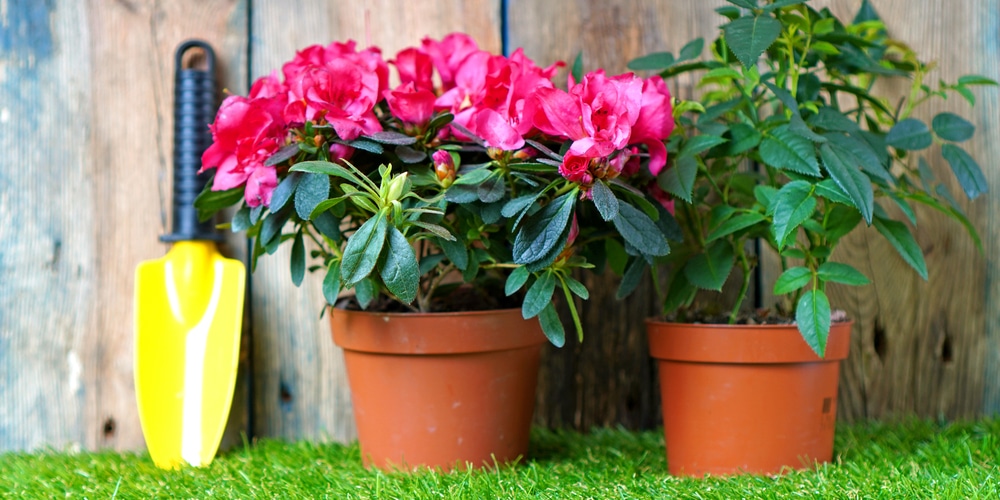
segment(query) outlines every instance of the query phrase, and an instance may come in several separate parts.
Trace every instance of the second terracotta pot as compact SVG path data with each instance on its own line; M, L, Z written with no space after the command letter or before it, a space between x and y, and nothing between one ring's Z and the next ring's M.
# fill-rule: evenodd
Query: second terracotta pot
M386 469L425 467L445 469L486 466L510 461L526 454L534 403L541 347L546 340L536 320L523 320L519 309L459 313L397 314L334 310L331 319L334 342L343 348L363 463Z
M743 473L776 474L787 468L811 467L815 462L828 462L832 457L840 361L846 358L849 350L851 323L833 324L824 358L819 358L803 340L795 326L679 324L647 321L650 355L658 361L664 419L664 428L669 472L674 475L698 476Z

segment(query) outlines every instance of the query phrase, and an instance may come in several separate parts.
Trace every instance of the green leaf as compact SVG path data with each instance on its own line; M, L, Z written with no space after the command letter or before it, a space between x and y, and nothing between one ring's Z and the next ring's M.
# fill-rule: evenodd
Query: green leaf
M462 276L465 283L471 283L479 273L482 254L486 254L484 250L474 248L469 250L468 254L469 256L468 264L462 272Z
M656 71L665 69L671 67L675 62L674 56L668 52L656 52L628 61L627 68L634 71L648 70L652 70ZM578 83L582 80L576 80Z
M553 303L549 302L539 314L539 322L544 334L550 342L557 348L565 346L565 330Z
M842 191L837 183L832 179L827 178L815 185L816 191L816 195L820 196L835 203L839 203L853 207L854 205L853 201ZM860 218L860 213L855 209L852 210L859 214L858 217Z
M815 148L812 142L790 130L789 125L783 125L776 128L761 142L759 150L763 162L773 167L788 170L802 174L816 177L820 176L819 164L816 158Z
M323 174L338 177L347 180L357 187L377 192L378 188L371 180L348 169L340 165L331 162L321 161L306 161L297 163L290 168L290 172L301 172L319 174Z
M542 273L528 289L522 304L522 315L524 319L529 319L536 316L548 305L552 302L552 297L558 280L552 272L547 271Z
M795 291L809 284L812 278L812 271L806 267L796 266L785 270L778 278L775 283L773 291L774 295L784 295Z
M445 199L454 203L470 203L480 199L480 184L486 182L493 173L485 168L479 168L462 174L458 176L453 184L449 187L445 193Z
M810 117L808 121L809 125L830 131L849 132L853 132L859 130L858 124L848 118L840 112L828 107L821 107L818 113Z
M956 177L969 199L974 199L988 190L987 182L983 173L977 162L964 150L959 147L952 144L943 144L941 151L942 155L949 164Z
M759 145L763 136L755 127L741 123L734 123L730 129L731 139L726 149L726 154L730 156L737 156Z
M277 165L296 156L300 152L299 143L293 143L283 147L269 157L264 163L264 165L269 167Z
M929 147L933 141L932 135L924 122L918 119L912 118L908 118L897 123L890 129L886 137L886 141L889 145L898 149L909 150L920 150Z
M235 233L245 231L254 225L250 219L251 210L249 206L244 205L233 216L231 223L231 231Z
M772 3L764 6L762 8L763 11L767 12L779 9L787 6L801 4L806 2L809 0L776 0Z
M303 174L296 172L292 172L284 179L277 186L272 193L271 202L269 208L272 212L276 212L282 209L292 197L296 190L302 178Z
M696 159L692 157L683 157L677 159L673 168L664 169L657 178L657 183L660 188L669 193L689 203L692 201L692 194L694 183L698 169L698 164Z
M706 238L706 242L711 242L715 240L729 235L757 224L766 221L766 217L758 212L744 212L728 219L708 234Z
M731 49L746 69L754 66L760 56L780 35L782 28L781 22L770 16L746 16L735 20L723 26L725 38Z
M997 81L984 76L978 75L966 75L958 78L958 84L963 86L978 85L989 85L994 86L998 85Z
M315 228L324 236L336 242L340 242L342 238L342 233L341 235L339 220L335 217L330 212L326 211L314 216L312 222Z
M591 192L592 196L592 200L597 208L602 218L606 221L610 221L618 215L619 209L619 201L608 186L602 181L598 180L593 184Z
M427 255L419 259L419 264L418 273L422 276L429 273L441 263L446 257L443 253L434 253L436 254Z
M837 185L861 213L865 221L870 224L873 216L874 194L870 179L857 168L857 159L846 150L835 145L823 144L820 148L820 155L826 170Z
M825 225L826 237L828 241L835 242L852 231L860 222L862 218L858 211L847 206L841 205L836 205L828 209L825 221Z
M317 205L328 198L330 189L330 180L329 176L322 174L305 174L299 183L295 192L295 200L294 198L295 209L300 218L304 220L310 220L310 215Z
M719 136L706 134L695 136L686 141L678 153L678 158L690 157L701 153L726 142L728 140Z
M354 139L356 140L343 142L347 145L377 155L381 155L385 152L383 146L379 143L368 140L358 139Z
M579 281L570 276L564 276L564 281L565 285L569 288L572 293L583 300L589 300L589 292L586 287Z
M605 238L605 253L608 265L616 275L622 275L625 271L626 266L628 262L628 255L623 245L615 239L609 238Z
M628 266L623 276L616 294L616 299L619 300L626 298L637 288L646 272L648 265L644 258L634 258Z
M583 59L583 51L579 51L577 55L572 66L571 70L571 74L575 82L582 82L584 74Z
M410 164L420 163L425 160L428 156L426 152L417 150L409 146L397 146L395 149L395 153L403 163Z
M259 237L262 246L266 246L270 243L275 240L290 217L290 210L283 210L279 212L271 214L267 217L263 221Z
M891 185L895 185L895 179L884 166L882 160L870 144L863 139L852 135L846 135L838 133L823 134L829 141L834 149L838 151L844 159L850 159L850 163L859 165L863 171L869 173L874 177L882 180Z
M384 212L380 212L375 216L367 221L349 238L345 247L341 267L342 280L346 286L351 287L368 276L375 267L386 239L388 223Z
M529 264L543 259L560 241L564 231L567 227L575 206L578 189L573 190L551 201L548 205L525 221L520 231L516 233L513 250L514 262L518 264Z
M861 5L853 21L853 24L857 24L868 21L881 21L881 19L868 0L863 0Z
M379 143L393 145L411 145L417 143L417 138L398 132L386 130L364 136L362 137Z
M957 142L963 142L969 139L974 135L975 127L972 123L953 113L943 112L936 115L932 121L932 127L935 133L941 138L948 141Z
M652 220L643 212L628 204L621 204L618 215L612 221L615 227L627 242L632 245L645 255L654 256L664 256L670 252L670 248L664 235Z
M292 282L296 287L300 286L304 277L305 269L305 250L302 232L300 229L295 236L291 250L290 265L290 271Z
M895 220L878 217L874 219L873 226L888 240L901 256L924 280L928 280L928 273L923 253L907 226L903 223Z
M817 273L819 280L826 282L832 282L855 286L862 286L871 283L866 276L850 265L834 262L825 262L819 266Z
M449 260L453 264L461 271L467 270L469 262L469 252L465 243L453 237L452 239L439 238L434 241L443 251Z
M707 248L705 252L696 255L690 259L684 269L685 276L690 283L696 287L708 290L721 291L735 263L735 257L731 245L726 241L716 241Z
M406 238L395 226L389 225L386 242L387 246L381 257L379 264L379 274L387 289L403 303L410 303L416 298L419 281L419 269L417 260L413 250Z
M370 278L367 278L360 281L354 285L355 297L362 309L366 309L378 294L378 287L374 279Z
M811 217L816 207L816 199L812 194L812 185L805 181L792 181L780 189L775 200L775 204L772 229L780 252L784 247L786 239L804 222Z
M690 41L682 47L679 53L677 62L680 62L694 59L700 56L704 47L704 38L697 38Z
M825 293L820 289L806 291L799 300L796 309L796 320L798 328L804 339L817 355L821 357L825 356L825 350L831 325L831 311L829 301Z
M667 314L691 302L698 290L687 279L684 271L681 269L674 272L669 285L663 305L663 313Z
M526 267L522 266L519 266L512 271L508 277L505 284L505 295L509 296L515 293L523 287L530 275Z
M331 260L322 284L322 292L327 303L331 305L335 304L338 298L340 291L340 262L336 260Z
M731 4L735 5L749 9L756 9L757 7L756 0L726 0Z

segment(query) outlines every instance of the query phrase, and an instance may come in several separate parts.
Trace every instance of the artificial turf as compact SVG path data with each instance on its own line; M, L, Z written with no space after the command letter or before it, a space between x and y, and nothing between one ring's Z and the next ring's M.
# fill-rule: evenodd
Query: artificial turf
M596 429L586 434L535 429L528 458L518 463L487 470L440 473L431 471L388 473L362 468L358 445L263 440L220 455L209 467L159 470L145 454L102 452L75 453L56 451L0 454L0 498L384 498L388 499L435 498L530 498L534 499L609 498L942 498L1000 498L1000 419L948 424L916 419L900 423L860 423L837 427L834 462L773 477L750 475L693 479L668 476L662 433L656 432L631 432L620 429Z

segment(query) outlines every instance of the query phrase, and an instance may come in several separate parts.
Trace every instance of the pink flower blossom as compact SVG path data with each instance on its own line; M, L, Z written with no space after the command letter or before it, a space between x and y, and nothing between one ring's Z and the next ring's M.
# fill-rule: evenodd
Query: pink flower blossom
M340 60L348 60L364 68L367 72L372 73L378 78L377 96L381 96L382 92L388 88L388 66L381 56L381 51L376 47L371 47L360 52L356 50L356 43L352 40L345 42L334 42L327 46L314 45L297 52L295 57L283 66L282 69L286 83L295 80L299 74L311 68L323 67L333 61Z
M426 89L418 90L412 81L402 85L394 90L386 90L384 96L392 114L405 124L423 126L431 119L434 110L435 96L431 91Z
M287 128L280 114L275 114L280 107L273 101L284 99L280 93L273 96L251 99L240 96L230 96L224 100L213 123L209 125L213 138L213 143L202 155L202 170L217 168L213 183L212 190L226 190L241 186L253 177L257 182L252 190L249 186L245 194L247 204L254 207L269 203L271 193L276 185L274 168L265 166L264 162L284 144ZM270 85L269 80L255 86L257 95L268 95L263 89Z
M559 167L559 171L562 176L568 180L584 186L589 186L593 184L593 176L590 171L592 158L585 156L576 155L572 153L567 153L564 157L564 161Z
M290 103L285 110L285 118L289 123L320 122L329 122L342 140L353 140L360 135L381 131L382 127L372 110L379 99L379 76L369 69L347 58L328 60L323 66L306 66L293 75L293 79L286 81L289 87Z
M658 175L666 163L667 157L667 152L663 141L669 137L674 127L673 113L669 89L660 76L654 76L644 81L641 106L638 118L632 128L631 144L645 144L650 156L649 170L653 176Z
M467 57L474 53L480 52L476 42L467 35L459 33L453 33L444 37L440 42L426 37L422 42L421 50L430 57L433 65L441 79L443 91L447 91L455 86L455 81L458 70Z
M433 92L434 88L432 79L434 67L430 56L426 53L416 48L411 47L400 51L392 62L397 69L400 78L401 84L413 83L418 90L425 90Z

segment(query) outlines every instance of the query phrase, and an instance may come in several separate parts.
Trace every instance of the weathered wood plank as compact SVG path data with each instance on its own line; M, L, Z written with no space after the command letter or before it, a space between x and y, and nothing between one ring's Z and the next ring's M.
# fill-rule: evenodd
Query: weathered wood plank
M346 441L356 437L350 402L350 395L341 354L332 342L328 320L318 318L324 303L318 275L308 277L298 290L291 283L288 272L289 248L284 248L271 257L261 259L253 277L253 302L256 435L290 439L307 438ZM316 0L298 0L291 2L264 2L254 6L251 75L258 77L277 70L300 49L312 44L324 44L355 39L361 49L373 44L381 48L386 59L392 58L400 48L418 44L424 36L439 37L453 31L467 31L485 50L500 51L499 2L495 0L418 2L391 0L356 2L328 2Z
M216 45L225 60L246 50L245 2L114 2L98 1L6 2L0 48L0 144L7 153L0 160L0 218L0 349L0 364L4 371L0 393L0 449L30 449L45 445L141 449L143 445L134 396L132 361L132 302L135 266L141 261L161 256L166 248L156 239L168 229L169 207L173 50L182 39L197 35Z

